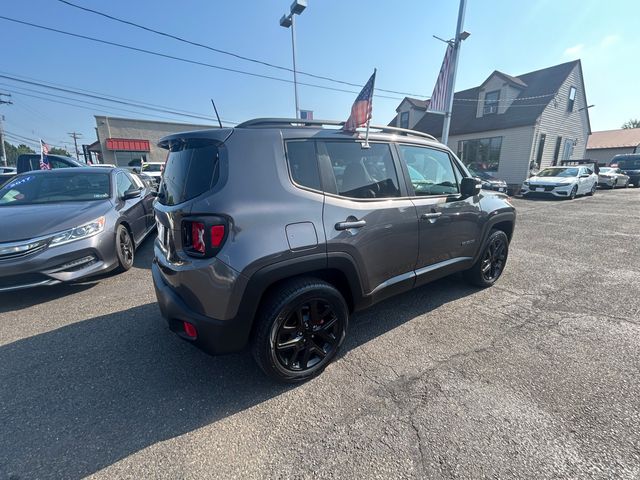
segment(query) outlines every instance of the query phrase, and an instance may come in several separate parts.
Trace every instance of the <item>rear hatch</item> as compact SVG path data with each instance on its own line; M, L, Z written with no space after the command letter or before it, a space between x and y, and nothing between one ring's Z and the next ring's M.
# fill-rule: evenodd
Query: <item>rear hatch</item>
M627 175L631 175L635 176L640 175L640 155L626 156L622 158L614 158L611 162L611 166L616 166L621 169L622 172Z
M230 129L215 131L192 132L163 138L158 145L169 150L155 204L155 215L158 228L158 244L169 262L176 262L186 259L181 254L184 247L184 220L189 217L194 199L214 189L220 180L220 150L223 143L231 133Z

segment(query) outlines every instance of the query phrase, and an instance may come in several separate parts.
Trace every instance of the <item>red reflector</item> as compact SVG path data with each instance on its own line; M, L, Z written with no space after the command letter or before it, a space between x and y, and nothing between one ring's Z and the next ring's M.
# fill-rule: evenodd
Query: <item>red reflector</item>
M211 227L211 241L212 247L216 248L220 246L224 237L225 229L224 225L216 225Z
M201 253L205 254L205 248L204 237L205 227L203 223L199 222L191 222L191 241L193 249Z
M184 321L183 320L184 330L187 336L193 339L197 338L197 330L195 326L188 322Z

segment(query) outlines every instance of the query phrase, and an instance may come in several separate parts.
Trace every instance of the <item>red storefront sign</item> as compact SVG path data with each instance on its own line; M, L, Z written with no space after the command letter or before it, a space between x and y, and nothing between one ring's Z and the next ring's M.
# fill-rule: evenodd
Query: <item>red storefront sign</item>
M108 138L106 141L106 146L108 150L123 151L131 151L150 152L150 145L148 140L134 139Z

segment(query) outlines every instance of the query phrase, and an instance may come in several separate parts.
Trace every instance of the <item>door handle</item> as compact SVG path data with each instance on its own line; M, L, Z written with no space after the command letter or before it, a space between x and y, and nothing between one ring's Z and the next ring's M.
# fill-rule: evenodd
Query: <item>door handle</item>
M421 219L435 219L441 216L442 214L442 212L435 212L431 213L425 213L421 215Z
M366 222L363 218L362 220L354 221L349 221L339 222L335 224L335 229L338 230L345 230L355 228L361 228L365 226Z

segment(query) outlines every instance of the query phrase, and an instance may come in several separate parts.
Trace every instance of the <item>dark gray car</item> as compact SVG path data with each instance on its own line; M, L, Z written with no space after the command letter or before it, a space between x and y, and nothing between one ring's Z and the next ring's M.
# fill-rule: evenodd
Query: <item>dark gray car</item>
M18 176L0 188L0 291L4 291L77 280L116 268L127 271L133 264L135 248L155 226L152 204L156 194L139 179L122 169L100 169L89 167L79 168L29 172Z
M155 208L158 230L152 274L161 310L175 334L212 353L239 351L249 341L256 361L268 375L284 381L302 381L320 372L336 354L347 332L349 314L391 296L461 270L476 286L491 286L503 272L515 223L515 211L505 195L480 189L480 184L448 148L427 134L389 127L372 127L368 146L363 145L363 134L339 131L339 122L257 119L231 128L181 133L164 138L159 144L169 152Z

